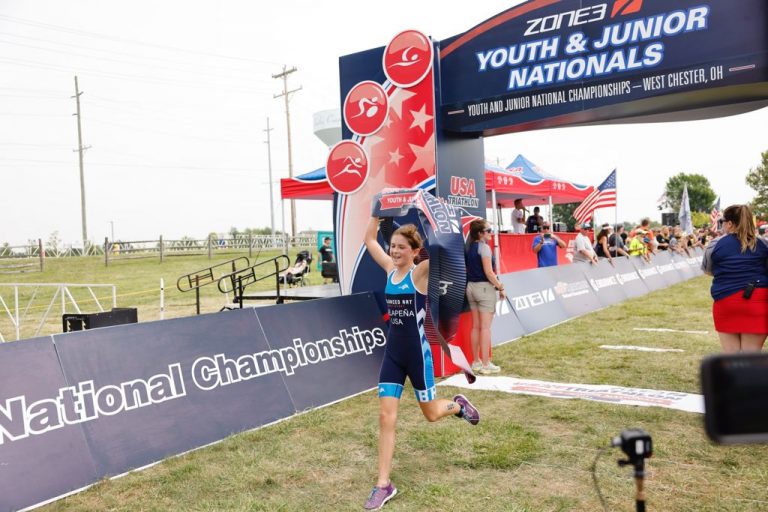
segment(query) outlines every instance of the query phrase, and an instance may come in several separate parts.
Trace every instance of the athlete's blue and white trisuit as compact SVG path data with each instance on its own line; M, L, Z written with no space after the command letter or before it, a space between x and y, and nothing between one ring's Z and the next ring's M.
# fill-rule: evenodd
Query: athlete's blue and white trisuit
M432 355L424 330L424 324L426 316L426 297L415 288L412 275L414 268L411 268L403 279L397 283L393 281L396 269L388 275L385 291L390 323L386 346L379 379L379 397L391 397L400 398L407 375L412 383L418 402L427 402L434 399L436 395Z

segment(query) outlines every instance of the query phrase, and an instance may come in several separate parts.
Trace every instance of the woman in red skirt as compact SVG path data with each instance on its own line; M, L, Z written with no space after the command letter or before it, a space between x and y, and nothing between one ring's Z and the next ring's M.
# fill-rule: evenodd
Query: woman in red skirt
M714 240L707 246L702 264L704 272L714 277L710 291L714 300L713 311L714 322L724 353L761 351L768 334L768 242L757 236L752 213L747 205L732 205L723 211L723 236Z

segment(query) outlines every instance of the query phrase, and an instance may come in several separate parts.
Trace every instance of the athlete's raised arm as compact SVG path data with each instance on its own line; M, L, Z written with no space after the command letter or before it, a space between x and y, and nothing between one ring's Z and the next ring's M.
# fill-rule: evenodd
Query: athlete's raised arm
M394 265L391 258L384 250L378 242L377 237L379 222L379 218L374 216L370 220L365 233L364 242L369 253L376 263L384 269L388 273L394 269Z

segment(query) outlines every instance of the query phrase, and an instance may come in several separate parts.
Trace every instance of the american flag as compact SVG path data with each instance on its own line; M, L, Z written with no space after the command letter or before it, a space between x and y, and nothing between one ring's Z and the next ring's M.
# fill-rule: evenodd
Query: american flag
M714 205L710 215L711 223L711 229L716 230L717 228L718 220L720 216L720 199L719 196Z
M599 208L616 207L616 170L614 169L610 175L586 198L573 213L573 217L580 223L586 222L591 219L595 210Z

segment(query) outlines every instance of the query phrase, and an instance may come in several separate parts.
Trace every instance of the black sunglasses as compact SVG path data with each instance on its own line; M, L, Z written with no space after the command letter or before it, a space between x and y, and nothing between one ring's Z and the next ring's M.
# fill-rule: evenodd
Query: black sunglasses
M549 230L550 228L550 226L542 226L542 230Z

